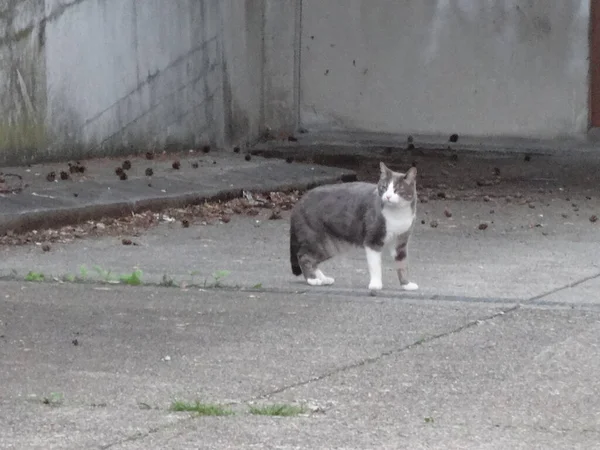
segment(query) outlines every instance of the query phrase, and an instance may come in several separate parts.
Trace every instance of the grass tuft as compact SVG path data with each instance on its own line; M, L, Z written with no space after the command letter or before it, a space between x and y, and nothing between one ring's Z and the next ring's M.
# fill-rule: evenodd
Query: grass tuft
M120 278L121 283L126 284L132 286L138 286L142 284L142 271L140 270L135 270L130 274L126 275L122 275Z
M46 276L42 273L31 271L25 276L25 281L29 281L29 282L33 281L37 282L44 281L45 277Z
M180 401L176 401L172 403L170 410L176 412L192 412L204 416L225 416L232 415L233 412L220 405L216 404L211 404L201 403L197 401L192 403Z
M305 408L299 406L282 404L273 404L275 405L250 406L250 413L254 415L271 416L283 416L287 417L300 415L306 412Z

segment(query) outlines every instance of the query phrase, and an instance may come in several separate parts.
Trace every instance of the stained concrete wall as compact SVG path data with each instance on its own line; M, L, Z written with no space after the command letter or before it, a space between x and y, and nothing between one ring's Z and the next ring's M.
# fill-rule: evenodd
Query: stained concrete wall
M220 0L179 0L171 2L160 0L7 0L0 3L0 162L22 162L28 159L64 159L74 156L144 151L148 148L184 148L210 143L223 146L232 140L225 130L226 125L245 123L236 139L258 129L260 89L237 108L233 120L225 121L225 100L237 101L238 95L224 96L224 81L237 83L247 71L234 61L230 64L237 74L225 65L232 52L242 53L240 41L224 38L233 25L229 19L241 11L240 2L230 1L232 14L226 17ZM261 37L257 24L250 24L249 52ZM236 87L236 94L259 82L260 70L244 86Z
M302 25L300 79L301 122L309 128L335 128L400 133L445 134L456 133L477 136L516 136L551 137L559 135L580 135L586 132L588 113L588 48L589 0L538 1L524 0L437 0L415 1L361 0L302 0Z
M46 111L45 45L43 21L45 14L44 0L6 0L0 2L0 162L4 159L3 152L13 153L25 148L30 149L45 147L47 140L44 122Z
M223 66L224 128L225 134L229 142L233 145L250 143L259 135L263 126L264 115L263 94L264 52L263 37L265 0L221 0L224 27Z
M164 148L185 148L211 143L221 147L250 144L267 128L292 131L297 122L297 89L296 56L298 0L0 0L0 164L19 163L35 160L118 154Z
M533 2L529 0L439 0L394 2L385 0L148 0L0 0L0 164L141 151L150 148L186 148L209 142L221 146L251 143L267 128L275 132L291 132L298 127L420 134L448 134L531 137L576 136L585 134L588 115L588 28L590 0L567 0L563 2Z
M251 142L267 130L283 134L294 132L298 122L298 68L299 60L298 47L300 32L300 13L301 0L221 0L225 24L224 82L226 133L234 142Z
M80 143L89 148L100 147L103 152L112 153L126 147L141 149L171 145L195 146L203 142L217 142L221 137L222 110L221 73L220 66L221 24L218 0L180 0L173 2L158 0L91 0L66 3L59 0L47 0L45 33L46 45L46 79L48 95L47 124L57 141L56 149L64 143Z

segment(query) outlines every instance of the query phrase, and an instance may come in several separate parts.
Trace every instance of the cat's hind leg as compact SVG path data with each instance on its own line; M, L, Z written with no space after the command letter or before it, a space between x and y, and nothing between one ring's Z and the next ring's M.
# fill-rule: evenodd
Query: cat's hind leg
M318 279L321 281L322 285L331 285L335 282L334 278L326 276L320 269L315 269L315 273Z
M312 286L332 285L335 281L333 278L325 276L322 271L318 268L318 264L327 259L307 252L308 253L302 253L298 258L303 274L308 284Z
M308 253L304 253L298 256L299 263L307 283L312 286L320 286L324 284L322 279L319 277L319 273L323 274L317 267L319 260Z

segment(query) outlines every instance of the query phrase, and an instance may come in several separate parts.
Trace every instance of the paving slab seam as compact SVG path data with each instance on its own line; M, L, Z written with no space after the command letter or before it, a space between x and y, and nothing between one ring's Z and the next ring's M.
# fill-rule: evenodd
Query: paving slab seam
M355 363L344 365L335 369L299 382L294 383L239 401L228 402L227 406L241 405L268 398L272 396L294 388L304 386L327 379L335 375L375 363L389 356L399 354L416 347L425 344L456 334L481 324L512 313L520 309L520 305L515 305L488 316L470 321L454 329L418 340L412 343L399 348L392 349L382 352L376 356L363 359ZM163 426L154 427L145 432L138 432L133 435L105 445L98 446L99 449L106 450L128 442L133 442L144 439L149 436L158 432L170 429L187 421L190 422L196 419L192 416L181 420L175 423L170 423Z
M345 291L341 289L334 290L314 289L299 290L280 288L263 288L259 289L230 287L224 286L216 288L197 285L187 285L186 290L197 289L203 291L220 291L256 294L313 295L326 294L340 300L355 301L355 300L379 302L383 301L390 302L437 302L509 305L525 304L529 300L520 298L474 297L443 295L423 295L401 292L395 293L371 295L359 290L351 290ZM101 280L88 280L82 281L73 281L69 283L83 284L93 286L127 286L122 284L107 283ZM26 282L22 277L12 275L0 275L0 282ZM60 278L60 275L47 275L48 281L40 281L36 283L66 284L70 282L54 280L50 278ZM160 283L144 282L143 286L159 288L172 289L175 287L166 287Z
M554 428L539 426L530 426L523 424L518 426L514 425L495 425L495 428L506 430L530 430L547 433L561 434L564 433L573 433L571 432L590 434L600 434L600 429L593 429L585 428L581 429L571 428ZM465 423L461 425L469 425Z
M297 290L281 288L262 288L261 290L240 288L239 292L266 293L300 295L304 295L325 294L338 297L366 298L370 298L374 300L386 300L403 301L407 300L424 301L441 301L454 302L477 303L516 304L528 301L527 299L519 298L477 297L472 297L448 295L436 295L408 293L404 291L390 292L380 292L375 295L369 294L367 290L347 290L331 288L320 289L316 288ZM223 287L222 289L227 289L227 287Z
M265 288L261 289L243 288L232 288L224 287L214 288L190 285L185 290L196 289L203 291L225 291L252 294L268 294L309 295L327 294L332 297L337 297L337 301L345 301L352 302L358 300L379 303L384 302L399 302L417 304L441 302L442 303L461 303L487 305L491 304L498 305L518 305L523 308L566 309L574 309L595 312L600 311L600 303L580 303L576 304L566 301L545 301L544 298L555 293L581 284L594 279L600 278L600 274L598 274L543 294L528 299L520 298L474 297L443 295L420 295L401 293L397 295L392 293L373 296L360 291L326 290L299 290L280 288ZM72 283L83 284L91 286L100 286L115 287L115 283L107 283L101 280L72 281ZM11 275L0 275L0 282L27 282L21 277ZM172 289L174 287L166 287L158 283L146 282L143 286L159 288ZM68 282L49 280L40 282L63 285ZM121 283L117 286L126 286Z
M545 293L540 294L536 296L532 297L524 302L528 304L535 304L541 302L545 298L557 293L576 287L589 281L595 280L600 278L600 271L599 273L583 278L575 282L566 284L566 285L554 289Z
M163 426L159 426L153 427L146 432L139 432L114 442L103 445L99 445L97 448L100 450L106 450L124 444L141 440L159 432L164 431L186 422L191 422L192 420L196 420L196 417L191 416L184 419L182 419L174 423L170 423ZM185 430L179 431L181 432L175 434L172 438L178 437L184 434Z
M381 352L376 356L365 358L357 362L347 364L317 376L295 383L290 384L250 398L239 403L246 403L263 399L279 394L291 389L308 385L331 377L335 375L378 362L386 357L399 354L419 346L433 342L437 340L457 334L486 322L508 315L520 309L520 305L515 305L488 316L470 321L454 329L424 338L399 348L395 348Z

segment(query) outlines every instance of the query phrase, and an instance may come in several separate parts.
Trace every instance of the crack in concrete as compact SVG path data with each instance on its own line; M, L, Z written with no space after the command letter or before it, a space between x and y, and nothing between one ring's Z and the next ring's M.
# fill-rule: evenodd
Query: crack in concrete
M311 378L284 386L252 397L247 399L234 402L228 402L228 406L240 405L267 398L294 388L304 386L327 379L335 375L375 363L389 356L399 354L414 348L461 332L484 323L511 313L521 308L518 304L488 316L470 321L456 328L421 339L399 348L394 348L384 351L373 357L365 358L353 363L344 365L332 370ZM140 432L115 442L97 447L102 450L106 450L124 443L138 441L158 432L167 430L175 426L185 422L190 422L195 419L192 417L177 422L155 427L144 433Z
M309 379L287 385L253 397L243 402L245 403L262 399L267 398L294 388L308 385L331 377L338 374L375 363L387 357L405 352L419 346L433 342L440 339L454 335L481 324L512 313L521 308L518 304L488 316L478 319L472 320L456 328L421 339L405 346L384 351L375 356L363 359L353 363L344 365L320 375L312 377Z
M420 296L423 300L492 303L517 303L515 305L479 319L472 320L456 328L424 338L418 340L412 343L398 348L394 348L381 352L375 356L362 359L356 362L344 365L319 375L266 392L241 401L228 403L229 406L249 403L255 401L268 398L295 388L309 385L332 377L336 375L376 363L390 356L399 354L420 346L457 334L474 327L512 313L520 309L522 304L538 305L543 298L553 294L582 284L588 281L600 278L600 273L598 273L542 294L526 299L517 300L513 299L500 299L470 298L455 296ZM156 433L170 429L179 424L193 421L193 416L176 422L154 427L145 432L140 432L133 435L108 444L99 446L100 450L106 450L125 443L141 440ZM320 292L305 290L300 291L279 289L269 289L255 290L238 288L237 291L264 293L285 293L301 295L307 293L317 294ZM326 291L330 294L358 297L366 296L357 292ZM414 296L403 296L401 300L420 300ZM587 433L598 433L598 430L580 430ZM397 297L381 296L385 299L398 299ZM559 430L562 432L578 430Z
M568 289L576 287L585 283L592 280L599 279L600 277L600 273L596 273L598 274L588 276L581 279L575 282L567 284L561 287L553 289L545 293L532 297L523 303L535 304L547 297L554 294L564 291Z
M577 428L552 428L543 426L535 425L527 425L523 424L519 425L514 425L494 424L493 427L502 429L507 430L530 430L547 433L572 433L570 432L583 433L596 434L600 433L600 430L587 428L575 429Z

